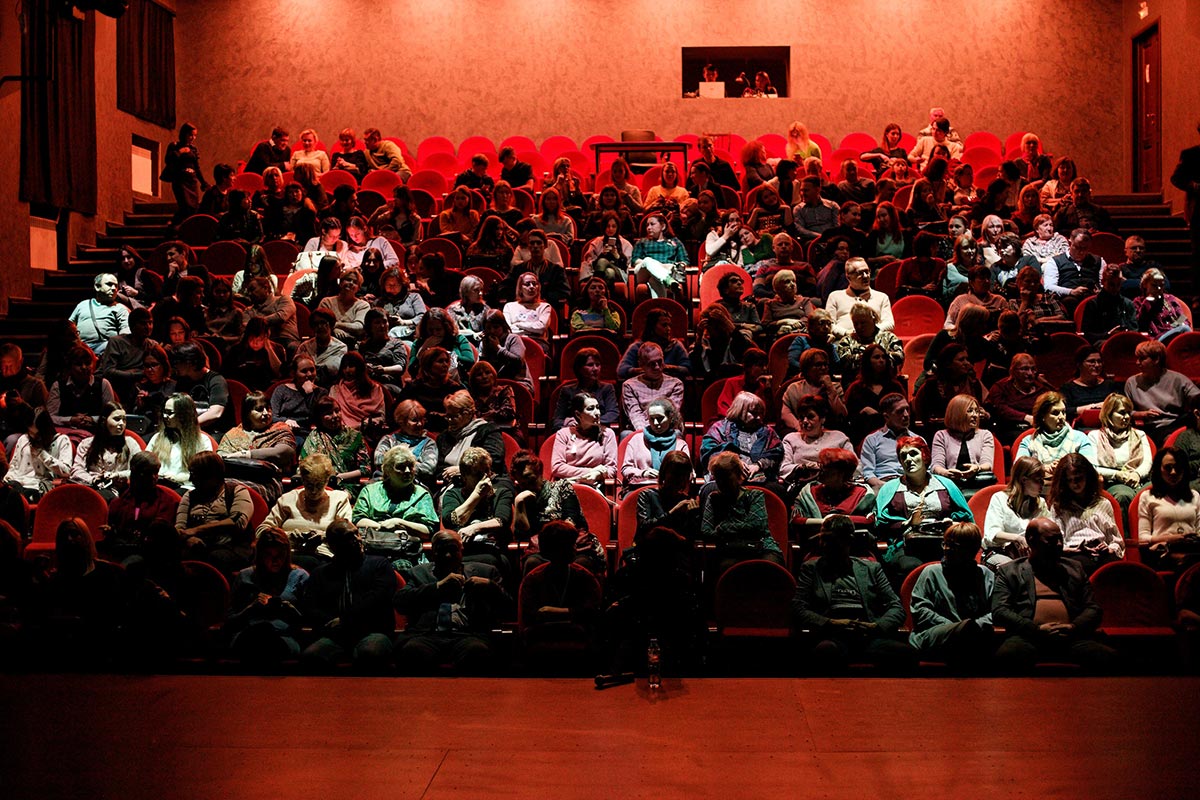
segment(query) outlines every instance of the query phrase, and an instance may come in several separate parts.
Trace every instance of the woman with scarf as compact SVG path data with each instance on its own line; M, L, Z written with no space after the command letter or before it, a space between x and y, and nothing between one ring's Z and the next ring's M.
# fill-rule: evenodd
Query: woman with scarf
M498 474L506 474L504 440L499 428L476 414L476 404L469 391L464 389L451 394L445 401L447 427L438 437L436 441L438 460L435 472L444 483L456 480L459 476L459 464L467 448L478 447L487 451Z
M641 486L656 485L664 457L669 453L677 451L690 456L690 450L682 434L683 424L678 410L671 400L661 397L649 402L646 407L647 425L625 440L623 457L620 465L621 493L626 494Z
M1145 433L1133 427L1133 404L1125 395L1114 393L1105 400L1100 413L1101 428L1088 433L1088 437L1095 446L1095 468L1104 482L1106 490L1118 500L1123 512L1127 512L1134 496L1148 484L1153 453Z
M1031 456L1042 462L1048 476L1053 476L1061 458L1070 453L1079 453L1089 460L1094 460L1096 455L1095 445L1084 433L1075 430L1067 423L1065 401L1060 392L1044 392L1035 401L1032 415L1035 432L1021 440L1016 456Z

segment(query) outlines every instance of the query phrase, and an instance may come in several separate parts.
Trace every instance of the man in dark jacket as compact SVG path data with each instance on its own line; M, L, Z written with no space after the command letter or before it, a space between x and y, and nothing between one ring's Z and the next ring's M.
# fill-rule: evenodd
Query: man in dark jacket
M377 671L387 664L393 650L391 639L395 629L395 619L392 604L396 589L396 575L390 562L381 556L365 556L359 529L350 521L338 520L331 524L326 533L326 543L333 554L333 561L315 570L305 584L300 600L302 610L321 637L303 651L302 660L315 667L329 668L350 653L355 667Z
M1111 669L1117 653L1097 640L1096 633L1101 621L1101 609L1094 599L1087 576L1075 561L1062 558L1063 534L1057 523L1045 518L1035 518L1028 523L1025 536L1031 554L1001 566L997 572L992 601L994 624L1007 630L1009 636L997 651L996 658L1004 672L1028 671L1040 660L1068 660L1095 671Z
M412 570L409 581L395 596L395 608L408 617L408 627L398 640L397 661L401 671L426 675L449 662L457 673L479 674L488 670L494 659L490 632L493 625L511 607L511 598L504 589L500 571L489 564L463 561L463 546L460 534L450 531L440 531L432 537L432 562L418 565Z
M793 618L816 668L822 672L844 671L851 660L866 660L891 671L911 669L916 665L916 652L898 632L906 619L903 609L880 564L849 556L855 526L848 516L837 514L825 518L818 536L821 556L802 565L797 576L797 590L792 602Z

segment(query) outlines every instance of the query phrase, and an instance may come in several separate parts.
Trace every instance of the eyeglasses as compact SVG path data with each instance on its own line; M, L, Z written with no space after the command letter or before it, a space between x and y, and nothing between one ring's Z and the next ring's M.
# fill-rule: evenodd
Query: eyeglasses
M173 418L177 414L173 411L164 409L162 412L162 416L165 418Z

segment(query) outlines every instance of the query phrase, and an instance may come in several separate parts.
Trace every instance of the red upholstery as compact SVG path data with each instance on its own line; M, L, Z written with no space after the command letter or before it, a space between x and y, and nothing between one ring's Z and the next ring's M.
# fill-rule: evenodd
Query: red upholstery
M272 240L262 244L269 265L273 274L280 276L288 275L300 251L300 247L293 242L286 240Z
M209 273L215 276L232 276L245 267L247 253L246 248L236 241L219 241L209 245L200 257L201 263L208 269Z
M578 151L579 149L574 140L567 136L563 135L553 135L544 140L539 150L540 153L547 162L551 162L568 151Z
M445 266L447 270L460 270L462 265L462 252L454 241L441 237L430 237L422 241L415 246L415 250L418 256L433 252L440 253L445 259Z
M389 170L375 170L368 173L363 179L360 185L361 188L376 191L388 198L392 196L393 191L396 186L402 185L402 181L399 175Z
M963 143L964 151L975 148L983 148L992 150L999 156L1002 152L1003 144L998 136L993 133L986 131L976 131L967 136Z
M107 522L108 509L106 501L98 492L90 487L76 484L62 484L48 491L37 504L32 533L32 538L25 548L26 557L38 553L53 553L56 548L56 533L60 523L66 519L78 517L84 520L95 541L103 541L103 527Z
M734 264L721 264L713 267L701 274L700 283L700 308L703 309L720 299L718 284L721 278L728 273L737 273L743 275L743 299L750 297L752 290L752 280L746 270Z
M764 495L770 532L780 549L786 564L790 562L790 549L788 535L789 516L787 506L777 495L766 489L756 486L744 486L748 490L760 492Z
M252 195L264 189L265 185L262 176L256 173L244 172L234 176L232 188L245 192Z
M423 166L412 174L407 184L410 189L420 189L428 192L436 199L446 194L449 185L444 174L436 170L427 169Z
M688 312L686 308L672 298L650 298L637 304L632 313L630 332L634 339L640 339L644 330L646 317L652 310L663 309L669 312L671 319L672 335L682 340L688 331Z
M1074 354L1079 347L1089 344L1081 334L1059 331L1050 334L1047 348L1034 356L1039 372L1051 385L1057 387L1075 377Z
M1005 491L1006 485L998 483L997 485L985 487L974 494L968 501L968 506L972 513L976 525L983 529L985 524L987 509L993 495Z
M1170 368L1194 379L1200 377L1200 332L1190 331L1174 336L1167 345L1168 361Z
M1090 252L1102 258L1109 263L1119 264L1125 262L1125 255L1124 240L1118 235L1107 232L1096 232L1092 237L1090 248Z
M451 153L436 152L419 159L418 164L421 171L432 171L440 174L449 179L453 178L459 171L459 164L456 156Z
M885 294L890 298L895 297L898 281L900 265L900 261L892 261L882 266L873 281L873 285L881 292Z
M971 165L977 171L990 167L997 167L1002 163L1003 158L998 152L986 147L974 147L969 149L965 149L960 159L962 163Z
M332 169L320 175L319 181L326 192L332 194L335 188L342 185L350 186L356 189L358 188L358 182L352 173L341 169Z
M602 336L588 335L571 337L562 349L559 360L559 381L575 380L576 376L573 371L573 362L579 350L586 347L594 347L599 351L601 363L601 380L614 381L617 377L617 368L622 357L621 352L611 340Z
M905 341L924 334L936 334L944 328L946 313L940 304L931 298L917 295L902 298L893 304L892 311L895 322L894 334Z
M911 600L913 591L918 578L923 571L928 567L938 562L927 562L915 568L905 577L900 590L900 598L905 614L905 629L911 631L913 628L913 621L911 611Z
M185 243L194 247L201 246L207 246L213 242L217 233L218 221L215 217L205 214L194 214L183 221L179 226L177 232L177 238Z
M839 149L846 149L853 150L860 154L878 147L878 142L874 136L868 133L862 132L856 132L845 135L839 143Z
M1141 333L1132 331L1121 331L1108 337L1101 346L1101 354L1103 358L1105 367L1114 376L1117 381L1122 383L1140 370L1134 357L1136 347L1143 342L1150 341L1149 337Z
M784 638L790 635L791 627L790 605L797 585L788 570L770 561L754 559L737 563L718 578L715 594L715 613L717 626L722 636Z
M229 611L231 595L229 583L219 570L205 562L184 560L182 564L185 577L184 586L178 597L181 607L188 617L202 628L211 630L219 629L224 622Z
M1164 636L1172 636L1169 593L1161 577L1152 569L1142 564L1126 561L1117 561L1103 565L1092 575L1090 580L1096 600L1103 610L1103 629L1111 634L1148 634Z

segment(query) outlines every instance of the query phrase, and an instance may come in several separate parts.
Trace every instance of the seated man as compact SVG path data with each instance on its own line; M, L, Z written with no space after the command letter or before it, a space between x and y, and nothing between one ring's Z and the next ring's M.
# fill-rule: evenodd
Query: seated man
M950 525L943 536L943 562L924 567L916 582L911 599L913 630L909 638L910 644L924 655L937 659L943 659L953 666L972 667L984 666L994 650L991 599L994 580L993 570L975 561L981 548L982 534L977 524L964 522Z
M900 476L902 472L898 457L896 443L901 437L916 436L909 428L911 413L909 401L898 392L882 396L879 403L879 411L883 416L884 426L865 437L860 450L860 464L863 476L874 491L878 491L887 481Z
M1077 228L1071 231L1068 250L1043 262L1043 279L1045 290L1057 296L1071 314L1082 300L1096 292L1104 262L1102 258L1091 253L1091 232L1083 228Z
M942 116L932 124L930 134L921 136L912 150L908 153L908 159L918 170L922 168L927 160L931 159L934 148L938 145L944 145L949 151L950 161L961 157L963 150L961 143L952 141L949 136L951 129L950 121Z
M151 339L152 319L150 311L142 306L130 312L128 318L129 332L111 337L100 360L98 370L103 377L109 380L117 394L128 408L132 408L134 404L134 386L143 376L142 365L147 347L156 343Z
M463 186L480 191L486 200L490 201L495 182L487 173L490 163L486 155L477 154L472 157L470 168L457 175L454 182L454 187Z
M128 307L116 301L118 281L115 275L110 273L101 273L94 278L94 295L80 302L72 311L68 319L75 325L80 338L97 355L103 354L112 336L130 333Z
M490 634L493 624L503 619L512 602L503 585L501 574L495 567L484 563L463 561L463 545L459 534L451 531L440 531L432 537L432 562L422 564L413 569L406 584L395 596L395 608L408 617L408 627L397 639L397 660L399 668L406 673L425 674L437 671L442 664L450 663L456 672L477 674L487 671L494 659Z
M533 171L531 165L518 160L514 148L509 145L501 148L498 154L498 158L502 166L501 179L509 184L513 189L524 188L532 190L534 183Z
M821 197L822 182L820 178L812 175L805 177L801 183L801 202L794 207L794 225L803 244L816 239L822 234L840 223L840 208L836 202Z
M281 127L276 127L272 131L269 141L263 141L258 143L245 166L245 171L262 175L265 170L270 167L275 167L281 171L289 171L292 152L289 133Z
M1093 202L1090 183L1086 178L1078 177L1071 183L1071 195L1061 203L1055 214L1053 223L1056 231L1065 235L1077 228L1082 228L1092 232L1106 231L1113 232L1114 228L1108 211Z
M356 667L377 670L385 666L392 653L392 638L395 628L395 617L392 605L396 589L396 575L390 562L382 557L365 555L359 529L346 520L336 520L327 528L325 540L334 560L315 569L303 587L299 600L304 616L317 630L320 637L302 652L302 660L315 667L329 668L349 653Z
M1161 264L1154 260L1146 258L1146 244L1144 238L1136 234L1127 238L1124 243L1126 259L1120 266L1124 279L1122 284L1121 293L1132 299L1141 295L1141 279L1145 272L1151 269L1158 269L1165 272ZM1164 287L1169 291L1170 285L1169 280Z
M895 324L889 297L881 291L871 288L871 269L863 258L849 258L845 264L845 271L849 286L843 290L836 290L830 293L826 302L826 309L832 317L834 334L845 335L853 333L853 325L850 314L852 307L858 303L865 303L877 312L879 319L879 330L893 331Z
M1062 559L1064 536L1058 524L1041 516L1028 522L1025 537L1030 553L998 568L992 598L993 620L1010 634L995 655L1005 674L1029 670L1040 660L1069 660L1096 672L1112 668L1117 652L1095 639L1103 613L1093 597L1089 581L1081 566L1072 559Z
M226 378L209 369L206 355L199 345L193 342L185 342L170 351L170 363L176 382L177 390L191 396L199 413L198 420L204 430L218 437L237 424Z
M707 165L712 177L713 182L722 186L726 186L736 191L740 190L740 184L730 162L723 159L716 155L714 142L712 136L702 135L696 140L700 155L697 163L702 162ZM720 192L713 192L720 198Z
M1133 302L1121 293L1124 280L1121 267L1115 264L1105 264L1101 273L1100 291L1084 306L1080 331L1092 344L1099 344L1118 331L1135 331L1139 329L1139 321Z
M243 312L244 316L243 325L248 324L251 319L260 318L266 320L271 334L271 340L284 346L291 353L299 342L297 315L295 303L291 298L274 294L273 289L268 279L263 276L258 276L248 281L245 289L250 302Z
M844 671L852 659L864 659L893 672L910 669L916 665L916 653L898 632L905 620L904 610L879 563L852 557L850 553L855 526L847 515L835 514L826 518L818 535L820 558L802 563L797 576L797 588L792 603L792 614L814 668L823 673Z
M929 117L929 124L923 128L916 134L918 138L928 136L932 136L936 123L941 119L946 117L944 109L938 107L930 108ZM962 140L958 131L951 126L947 134L947 139L952 142L960 143Z
M402 182L406 183L413 172L406 163L402 152L398 144L389 140L383 139L378 128L371 127L364 130L364 137L365 153L368 164L372 170L386 170L398 174Z

